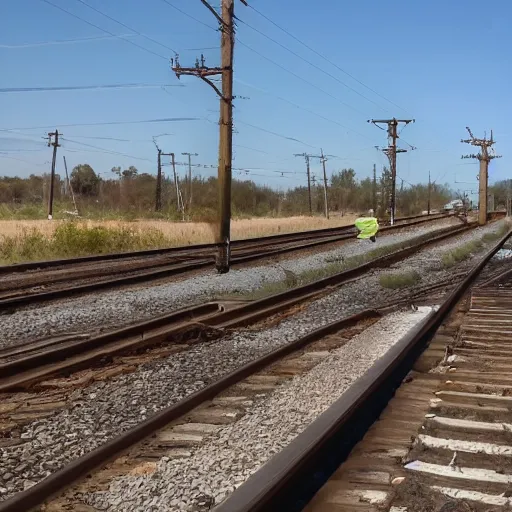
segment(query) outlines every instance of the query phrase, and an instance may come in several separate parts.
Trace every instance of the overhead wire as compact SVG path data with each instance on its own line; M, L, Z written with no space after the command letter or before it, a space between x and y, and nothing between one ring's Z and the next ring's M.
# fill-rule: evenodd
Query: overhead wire
M115 37L132 45L164 60L168 61L168 58L134 42L124 38L120 37L113 33L73 13L54 3L49 0L39 0L48 4L61 11L101 31L111 36Z
M17 49L58 45L71 44L83 42L87 42L120 38L131 37L135 34L118 34L120 35L108 36L96 36L81 38L62 40L47 41L31 43L27 43L16 45L0 44L0 48L5 49Z
M161 118L145 120L129 121L116 121L104 122L82 123L73 123L63 124L47 125L31 127L0 129L0 132L8 132L17 133L17 131L22 130L49 129L55 128L55 126L62 127L96 126L113 125L139 124L148 123L174 122L189 121L195 121L202 120L202 118L188 118Z
M236 82L259 91L265 94L272 96L297 108L304 111L314 115L324 120L335 124L368 140L373 140L368 137L353 129L336 121L314 111L297 104L287 99L275 94L255 86L239 80L235 78L235 82Z
M135 156L109 149L100 147L93 145L88 144L69 139L65 137L62 137L61 140L87 147L106 152L106 153L118 155L145 161L152 162L152 160Z
M358 109L340 99L334 95L325 90L313 83L309 81L300 75L289 69L248 45L246 44L237 37L236 39L238 42L240 44L261 57L275 65L277 67L288 73L326 95L335 100L346 107L351 109L363 115L365 114Z
M110 20L116 23L133 32L139 36L144 38L149 41L161 46L175 53L176 53L176 50L146 35L141 33L135 29L116 19L110 16L96 8L90 5L83 0L76 0L90 9L96 12Z
M167 0L163 0L161 1L165 3L168 5L172 8L189 18L212 30L217 31L218 29L207 24L198 19L172 4L172 3Z
M111 89L119 89L128 88L135 89L150 88L173 87L186 87L182 84L147 84L143 83L139 84L135 83L128 83L126 84L108 84L92 85L70 86L39 87L24 87L4 88L0 88L0 93L13 93L36 92L68 91L88 90Z
M379 108L389 113L389 110L388 110L347 84L329 72L314 63L303 57L299 54L278 41L252 26L246 22L238 18L237 19L238 21L246 26L269 40L303 61L314 68L323 73L366 100L375 105Z
M297 37L289 31L280 26L273 20L260 11L251 4L247 5L258 14L271 23L277 28L302 45L315 54L358 83L368 90L394 106L405 112L409 112L388 98L379 93L351 74L332 61Z

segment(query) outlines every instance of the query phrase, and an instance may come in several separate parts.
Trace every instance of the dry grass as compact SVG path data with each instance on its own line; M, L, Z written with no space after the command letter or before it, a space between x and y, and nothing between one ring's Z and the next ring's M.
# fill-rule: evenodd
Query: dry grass
M232 239L251 238L286 233L341 226L353 224L357 216L332 217L329 221L322 217L257 218L236 220L232 221ZM75 223L89 228L98 226L110 229L129 229L133 231L139 231L156 230L161 232L166 239L171 241L171 245L186 245L214 242L214 232L212 226L207 223L193 222L180 223L155 220L140 220L135 222L113 221L79 221ZM34 230L46 237L51 237L58 226L68 221L26 220L0 220L0 236L7 237L15 237Z

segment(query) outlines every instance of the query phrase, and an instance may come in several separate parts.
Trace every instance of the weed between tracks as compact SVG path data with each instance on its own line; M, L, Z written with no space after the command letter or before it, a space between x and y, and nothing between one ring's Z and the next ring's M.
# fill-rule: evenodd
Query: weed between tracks
M432 238L433 234L429 233L401 242L379 247L362 254L345 258L341 255L324 259L327 265L321 268L307 271L296 274L284 269L285 279L281 281L265 283L258 289L251 292L242 292L228 295L223 298L243 298L249 300L257 300L301 286L342 272L370 262L376 259L421 243ZM443 266L445 260L455 261L452 266L482 249L489 243L501 238L509 229L510 224L506 224L497 231L483 235L481 240L473 241L446 253L442 256ZM405 272L392 275L382 276L380 284L386 288L396 289L415 285L421 280L421 276L414 272ZM456 258L461 258L464 253L463 259L454 260ZM456 253L456 256L451 253Z
M495 232L485 234L478 240L474 240L453 249L444 253L441 258L442 264L444 268L450 268L457 264L470 258L474 254L480 251L488 244L496 241L505 235L509 229L509 225L505 224L500 229Z
M385 274L380 276L379 281L380 285L385 288L392 289L399 289L408 287L413 286L418 283L422 279L419 273L415 271L406 271L406 272L390 274Z
M379 247L362 254L345 258L342 256L333 257L324 259L327 265L318 269L310 270L296 274L284 269L285 275L285 279L281 281L266 283L258 289L248 293L242 292L234 296L252 300L256 300L316 281L370 262L380 257L386 256L397 251L405 249L431 238L432 234L426 234L406 241ZM233 299L233 294L228 296ZM368 243L362 241L359 243Z

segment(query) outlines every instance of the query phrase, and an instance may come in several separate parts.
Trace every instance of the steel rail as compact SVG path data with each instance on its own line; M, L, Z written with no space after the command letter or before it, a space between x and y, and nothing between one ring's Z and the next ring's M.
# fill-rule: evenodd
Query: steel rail
M113 459L173 421L184 415L202 403L212 399L224 390L265 367L321 338L347 327L352 326L365 319L380 317L379 313L373 310L366 310L359 313L330 324L314 331L307 335L248 363L220 379L171 406L155 414L135 427L83 456L73 461L27 490L18 493L10 499L0 503L0 512L27 512L83 478L89 473Z
M339 398L334 404L314 421L309 427L230 495L226 500L215 508L215 512L270 512L283 510L284 498L297 481L308 472L308 467L320 451L334 435L352 430L350 436L354 437L354 428L373 396L387 388L391 394L395 386L399 384L410 368L410 364L404 364L410 358L414 359L429 342L437 330L471 286L485 266L512 235L510 230L485 256L469 273L462 283L453 291L436 312L427 317L422 323L401 339ZM347 449L354 446L358 439L354 439L353 443Z
M75 265L81 263L90 263L122 259L164 255L178 255L181 253L190 253L194 254L200 251L209 250L213 251L218 247L218 243L208 243L174 247L127 252L113 253L72 258L46 260L13 264L0 266L0 274L20 272L31 270L37 270L69 265ZM232 248L235 247L269 241L278 241L290 239L298 239L309 236L315 237L324 235L337 234L341 232L351 232L355 233L355 228L351 225L344 226L290 233L279 234L247 239L233 240L231 243ZM420 219L426 222L450 217L453 214L435 214L429 216L421 215L408 217L397 219L398 222Z
M325 278L227 310L222 309L222 303L210 303L185 309L144 322L91 338L78 340L18 359L0 364L0 392L17 389L61 371L79 368L85 364L89 365L106 357L116 355L134 349L158 344L178 333L183 335L188 328L192 330L197 329L199 323L204 326L225 329L240 327L256 322L304 301L313 299L375 268L384 267L401 260L428 246L471 229L475 224L447 228L441 231L434 238L427 234L412 240L412 244L404 248Z
M124 285L141 283L176 275L212 266L212 259L198 259L200 260L175 263L167 263L167 268L141 272L136 270L132 270L135 274L78 285L52 290L27 294L20 294L4 295L0 300L0 311L4 310L8 311L20 306L49 301L76 295ZM308 242L301 241L300 245L284 247L262 251L261 246L256 244L256 251L252 253L233 257L232 262L233 266L244 264L253 261L300 250L304 250L352 238L356 232L351 225L350 228L338 235ZM387 226L381 228L381 232L393 231L402 228L414 226L437 219L428 218L414 221L403 225ZM243 242L254 242L254 238ZM327 228L331 230L340 228ZM31 283L31 287L36 286Z

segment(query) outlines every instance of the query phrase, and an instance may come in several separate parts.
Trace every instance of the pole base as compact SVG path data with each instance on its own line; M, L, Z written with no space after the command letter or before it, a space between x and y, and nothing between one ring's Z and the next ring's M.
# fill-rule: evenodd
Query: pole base
M216 264L215 262L216 269L219 274L224 274L229 272L230 268L230 247L229 242L227 242L218 247L218 251L216 257Z

